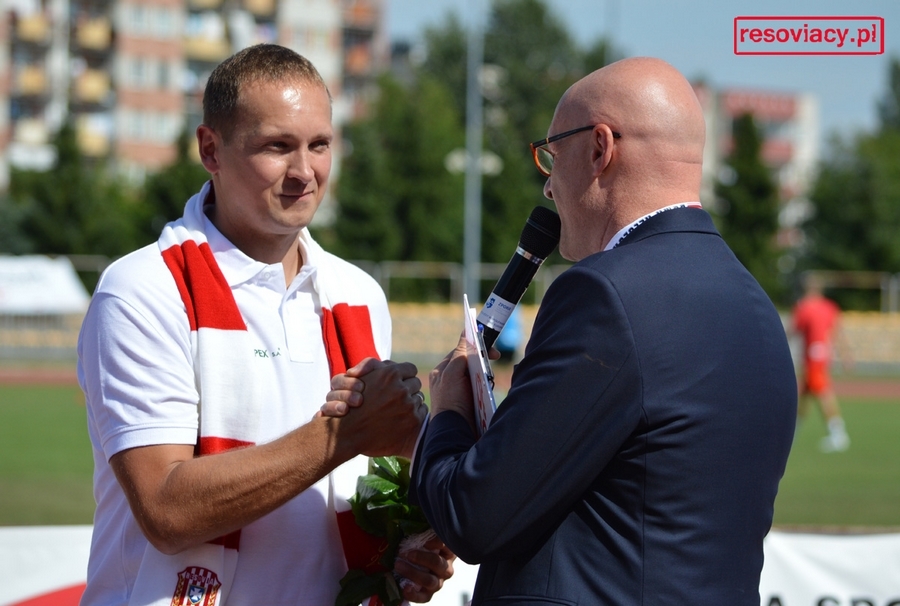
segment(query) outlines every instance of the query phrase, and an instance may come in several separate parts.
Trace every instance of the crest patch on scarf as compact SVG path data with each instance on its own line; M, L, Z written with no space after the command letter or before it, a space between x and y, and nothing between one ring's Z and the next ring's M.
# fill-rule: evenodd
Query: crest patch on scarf
M214 606L221 584L216 573L201 567L189 567L178 574L178 580L171 604L171 606Z

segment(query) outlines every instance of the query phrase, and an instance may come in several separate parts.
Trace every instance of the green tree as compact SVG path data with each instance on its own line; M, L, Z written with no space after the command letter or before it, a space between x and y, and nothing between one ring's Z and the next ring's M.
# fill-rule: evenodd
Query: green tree
M605 39L598 39L586 52L584 58L584 72L589 73L601 68L621 58L619 52Z
M806 245L800 269L900 272L900 194L900 116L900 63L894 58L889 69L888 88L879 106L881 128L873 134L860 134L849 142L836 139L832 141L827 159L822 163L810 196L815 212L803 226ZM877 295L866 298L862 293L835 292L842 306L853 308L877 308Z
M143 189L143 219L140 226L143 238L148 241L156 239L166 223L181 217L187 200L198 191L209 177L209 173L198 163L191 158L189 151L190 145L196 141L188 130L183 130L176 142L176 157L174 161L156 173L147 176Z
M900 155L900 131L885 130L875 135L862 135L850 146L837 142L833 144L830 159L823 163L811 196L816 213L804 226L809 245L806 266L822 269L900 272L900 239L896 236L900 228L900 165L896 160Z
M448 153L463 146L463 134L459 127L460 121L446 88L439 80L426 76L418 78L409 89L387 74L379 80L379 94L368 118L345 128L344 137L347 154L343 161L335 192L338 203L336 221L329 230L315 232L325 247L346 258L364 260L460 261L461 257L463 176L448 172L445 163ZM407 284L408 296L446 298L447 288L436 283ZM399 296L402 291L392 287L392 293Z
M769 170L762 161L761 154L763 138L751 114L746 114L736 119L733 124L734 149L726 159L728 178L715 182L715 192L721 208L719 226L723 237L739 260L750 271L772 299L781 303L784 292L777 267L777 255L775 238L778 227L778 216L779 204L776 187Z
M501 0L494 3L485 43L485 61L502 67L506 75L499 98L487 99L487 109L506 118L487 126L485 147L500 156L504 162L504 172L484 180L482 259L488 262L506 262L514 250L525 220L534 206L543 205L554 208L553 203L542 196L544 180L534 168L528 143L545 136L560 97L583 73L583 59L577 47L562 23L541 0Z
M458 243L461 233L461 207L462 177L449 173L444 163L449 152L463 144L463 135L459 128L460 119L449 99L449 93L440 81L429 77L419 78L411 88L406 88L390 75L384 75L379 82L379 94L368 118L346 128L343 136L349 149L343 161L336 191L339 207L334 229L336 251L343 255L365 260L453 260L459 258Z
M118 256L134 248L139 241L135 219L136 207L133 196L125 184L105 170L103 164L92 164L83 157L78 147L73 124L66 122L54 138L56 157L53 167L48 171L12 170L9 196L19 216L19 230L33 252L43 254L100 254L110 256Z
M7 254L28 254L33 252L34 245L23 232L21 225L25 217L25 210L22 205L16 204L9 195L0 195L0 253Z
M888 88L878 106L878 111L881 123L882 130L891 130L900 131L900 61L896 58L892 58L888 70Z
M586 54L579 49L563 25L542 0L497 0L493 4L486 28L484 59L489 75L489 86L484 86L485 108L484 149L499 156L503 162L502 173L485 177L483 182L482 261L501 263L507 261L517 241L526 218L535 205L554 206L542 196L543 180L532 164L528 143L545 136L558 101L567 88L587 71L601 67L611 60L614 53L604 41L598 41ZM450 19L445 28L426 32L427 57L420 71L440 78L452 92L460 116L465 116L466 76L466 32L456 19Z
M465 148L467 33L457 17L450 15L443 26L425 31L426 59L412 70L412 78L402 83L390 77L383 78L369 118L343 128L349 154L343 161L335 193L338 204L334 226L316 231L325 246L348 258L375 260L462 260L463 176L448 173L444 162L449 152ZM584 54L542 0L499 0L493 3L485 34L485 68L482 74L484 105L484 151L500 158L503 168L498 175L484 175L482 191L482 261L506 263L515 247L526 218L536 204L553 205L541 195L544 181L533 167L528 142L545 136L557 103L564 91L588 69L594 69L609 61L614 53L602 40Z

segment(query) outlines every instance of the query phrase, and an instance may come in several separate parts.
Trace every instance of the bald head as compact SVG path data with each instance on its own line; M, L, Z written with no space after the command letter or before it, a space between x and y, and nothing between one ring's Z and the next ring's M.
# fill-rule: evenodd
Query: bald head
M572 85L559 102L548 135L594 124L590 136L549 148L555 155L553 173L545 185L545 195L554 200L563 220L563 241L573 249L574 259L602 249L615 233L635 220L660 208L678 203L699 201L705 133L705 124L702 109L690 83L670 64L655 58L637 57L622 60L595 71Z
M591 73L571 87L561 102L595 123L608 121L612 127L631 139L652 144L651 151L662 160L701 164L705 138L705 126L702 109L690 83L670 64L655 58L637 57L622 60Z

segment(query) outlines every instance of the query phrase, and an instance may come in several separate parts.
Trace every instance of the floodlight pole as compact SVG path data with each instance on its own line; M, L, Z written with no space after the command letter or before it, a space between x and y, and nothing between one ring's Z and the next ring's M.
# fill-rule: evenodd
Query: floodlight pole
M480 286L481 236L482 196L482 175L481 164L483 129L483 105L480 82L480 76L483 60L483 40L481 0L468 0L469 9L469 19L467 59L466 147L465 199L464 204L464 282L470 305L477 307L481 305Z

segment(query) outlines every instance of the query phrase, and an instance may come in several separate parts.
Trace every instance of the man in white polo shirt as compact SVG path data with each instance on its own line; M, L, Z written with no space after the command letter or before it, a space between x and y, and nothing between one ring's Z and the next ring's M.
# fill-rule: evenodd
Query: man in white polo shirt
M105 606L131 604L306 604L319 606L333 603L355 543L347 540L334 509L341 490L359 471L359 456L410 455L426 414L414 365L385 363L365 378L366 410L339 419L315 416L330 390L330 377L369 356L387 359L390 354L390 319L383 292L367 274L319 248L306 229L323 197L331 166L331 98L319 74L307 60L282 46L262 45L243 50L224 62L211 74L204 97L204 123L196 130L200 156L212 179L187 204L183 218L166 226L159 241L118 260L104 273L96 290L79 340L79 378L87 400L89 430L94 452L97 509L84 604ZM411 601L426 601L452 573L452 555L437 543L397 561L395 571L414 582L404 592Z

